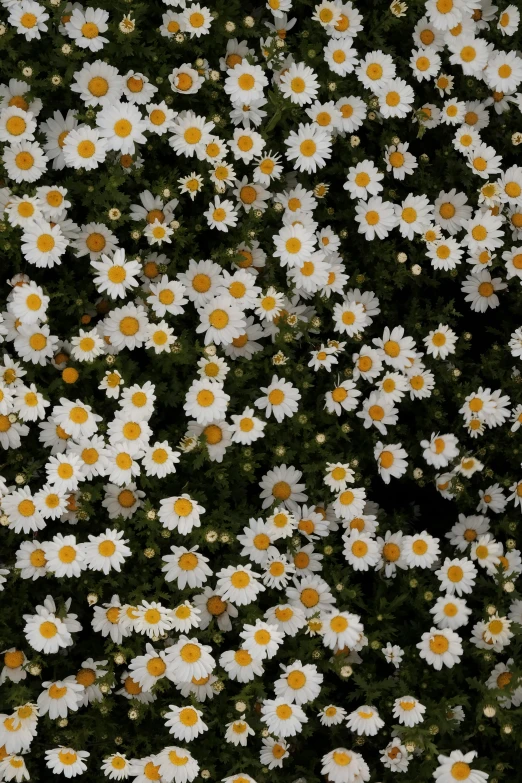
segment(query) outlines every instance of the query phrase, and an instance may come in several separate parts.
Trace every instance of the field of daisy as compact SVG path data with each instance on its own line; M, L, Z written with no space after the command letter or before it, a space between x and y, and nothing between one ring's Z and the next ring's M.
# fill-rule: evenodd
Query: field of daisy
M209 0L0 1L0 783L59 780L195 783L514 783L522 750L522 449L522 40L520 3L503 0L321 0Z

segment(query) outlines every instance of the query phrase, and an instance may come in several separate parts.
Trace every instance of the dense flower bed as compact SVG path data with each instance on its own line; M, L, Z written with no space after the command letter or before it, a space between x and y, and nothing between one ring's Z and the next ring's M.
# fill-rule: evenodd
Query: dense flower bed
M0 643L0 781L45 781L57 777L187 783L201 779L228 783L410 781L501 783L517 777L522 736L520 511L522 506L521 428L522 120L520 11L503 0L447 0L343 3L338 0L271 0L263 7L235 0L70 3L0 0L0 287L0 489L2 624Z

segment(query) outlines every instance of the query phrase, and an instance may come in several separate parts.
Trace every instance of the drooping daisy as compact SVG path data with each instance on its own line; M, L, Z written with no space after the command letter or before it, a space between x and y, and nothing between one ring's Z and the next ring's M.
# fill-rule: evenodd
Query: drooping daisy
M440 765L434 771L433 776L442 783L466 780L470 783L486 783L488 776L486 772L472 769L470 765L473 760L477 755L477 751L471 751L465 754L458 750L453 750L449 756L438 755L437 759Z
M192 706L179 707L174 705L169 705L169 710L165 715L165 726L169 729L169 733L173 735L175 739L187 742L191 741L208 730L208 726L203 722L202 717L203 713Z
M51 770L53 774L64 774L68 779L84 773L87 769L86 759L91 755L86 751L77 751L70 747L58 746L60 747L45 751L45 759L47 768Z
M411 728L424 720L423 715L427 708L419 702L416 698L407 695L395 699L393 707L393 716L399 719L399 723Z
M342 747L338 747L321 757L321 773L333 783L348 783L357 779L364 780L369 779L370 772L368 766L365 762L360 754Z

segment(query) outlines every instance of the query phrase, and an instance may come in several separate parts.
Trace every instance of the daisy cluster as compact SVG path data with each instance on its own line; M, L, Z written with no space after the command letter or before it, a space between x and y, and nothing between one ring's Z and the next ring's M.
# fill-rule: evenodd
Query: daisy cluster
M285 783L392 781L402 772L419 781L501 783L512 775L522 734L522 609L519 531L522 479L519 455L522 270L522 62L518 5L487 0L416 0L410 3L274 0L246 10L240 2L71 3L0 0L0 246L5 274L0 285L0 521L3 531L0 579L7 623L0 639L0 782L72 778L191 783L195 780L260 783L274 774Z

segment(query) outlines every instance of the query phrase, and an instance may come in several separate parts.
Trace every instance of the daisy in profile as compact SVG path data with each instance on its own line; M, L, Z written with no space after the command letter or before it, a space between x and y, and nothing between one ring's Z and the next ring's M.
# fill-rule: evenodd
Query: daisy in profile
M23 756L19 755L7 755L0 763L0 775L6 780L13 780L18 781L29 780L30 778Z
M235 746L239 746L246 747L249 736L254 736L255 732L245 720L245 714L242 714L239 719L226 724L225 741L234 745Z
M404 725L411 728L424 720L423 716L427 708L412 696L406 695L395 699L393 706L393 716L398 719L400 724Z
M151 774L158 775L163 781L171 781L182 780L191 783L197 776L200 768L198 763L192 756L190 752L184 748L170 746L165 748L153 758L158 766L157 773L153 770L148 771L148 780Z

